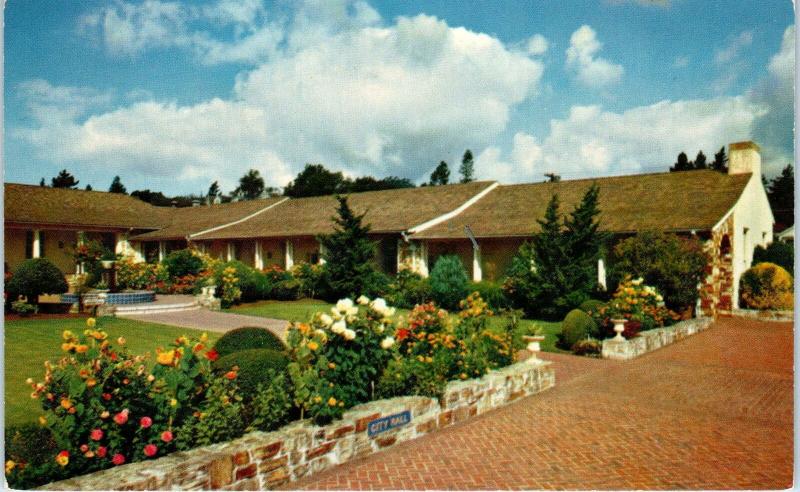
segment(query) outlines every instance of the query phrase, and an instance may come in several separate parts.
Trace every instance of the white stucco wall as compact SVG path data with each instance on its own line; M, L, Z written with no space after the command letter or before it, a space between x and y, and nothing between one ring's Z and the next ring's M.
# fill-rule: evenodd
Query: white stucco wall
M733 210L734 237L732 238L733 260L733 307L738 309L739 287L739 281L742 274L751 266L753 251L757 245L765 246L773 241L772 227L774 219L760 175L753 174Z

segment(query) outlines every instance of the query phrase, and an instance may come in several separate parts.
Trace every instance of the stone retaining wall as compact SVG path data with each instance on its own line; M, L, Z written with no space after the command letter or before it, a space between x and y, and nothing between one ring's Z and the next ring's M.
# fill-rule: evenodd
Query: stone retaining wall
M617 360L629 360L671 344L708 328L713 322L713 318L699 318L683 321L669 327L655 329L642 332L636 337L622 341L607 339L603 341L602 352L602 358Z
M43 490L143 490L166 489L193 490L270 490L295 480L417 437L507 404L521 397L541 392L554 386L555 375L550 363L541 361L531 363L526 361L492 372L481 378L449 383L441 400L417 396L375 401L354 407L344 414L343 418L325 426L317 426L306 420L292 423L274 432L253 432L233 441L175 453L156 460L134 463L46 485ZM412 415L409 422L376 434L369 430L369 424L379 418L398 415L406 411Z
M756 319L762 321L781 321L779 322L793 321L794 313L792 310L781 310L777 311L773 310L761 310L739 309L735 309L730 313L734 316Z

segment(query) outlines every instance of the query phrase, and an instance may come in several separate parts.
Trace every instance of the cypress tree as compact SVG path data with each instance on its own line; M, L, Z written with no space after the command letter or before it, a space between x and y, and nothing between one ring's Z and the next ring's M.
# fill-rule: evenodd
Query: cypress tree
M565 221L565 245L566 255L570 260L567 266L567 276L568 284L565 290L566 307L573 307L578 305L588 298L597 285L597 265L602 244L609 235L599 231L599 188L596 184L592 184L583 197L580 203Z

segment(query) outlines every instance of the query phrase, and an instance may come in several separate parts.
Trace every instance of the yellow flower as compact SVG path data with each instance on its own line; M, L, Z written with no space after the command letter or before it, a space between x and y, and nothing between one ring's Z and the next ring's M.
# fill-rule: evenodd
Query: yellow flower
M72 332L68 330L66 330L62 333L62 337L64 340L68 340L70 339L74 336Z
M337 404L337 400L333 397L330 397L330 398L328 401L329 406L334 406Z
M200 339L200 341L204 343L208 340L208 336L207 333L204 332L201 336Z
M308 344L308 348L312 351L316 351L319 347L318 343L314 341L310 341Z
M88 318L86 322L87 326L90 328L94 328L96 325L96 319L94 318Z
M327 364L330 369L334 369L336 368L336 364L332 362L331 362Z
M323 399L319 396L315 396L314 398L314 402L316 403L320 403L322 400Z
M86 386L89 388L91 388L97 384L97 383L96 379L92 378L88 378L86 382Z
M105 332L99 331L96 330L91 333L91 335L94 339L99 340L104 340L107 338L107 334Z
M119 337L117 340L117 343L122 346L123 345L125 345L126 341L127 340L123 337Z
M170 366L174 364L175 356L175 350L168 350L170 351L158 352L157 355L157 361L158 363L166 366Z
M5 473L8 474L14 469L16 465L14 461L10 460L8 460L5 465Z
M39 416L39 420L38 418L40 425L42 425L43 426L47 424L47 420L46 417L42 416Z
M463 380L467 379L467 374L463 373L461 373L459 377Z
M170 402L170 406L175 407L177 404L178 403L176 399L172 398Z

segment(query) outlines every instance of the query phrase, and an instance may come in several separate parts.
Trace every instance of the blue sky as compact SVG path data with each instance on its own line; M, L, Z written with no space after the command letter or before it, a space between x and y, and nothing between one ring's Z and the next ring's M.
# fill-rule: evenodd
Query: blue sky
M57 2L11 0L5 9L5 181L36 183L66 167L84 184L105 190L117 174L129 190L147 188L173 193L203 193L214 179L228 192L249 168L257 168L271 185L282 186L310 161L353 175L400 176L422 182L441 159L450 163L454 176L461 154L469 147L476 156L477 178L514 182L537 181L548 171L569 178L666 170L679 151L712 153L730 142L751 138L761 144L768 175L793 162L794 17L790 1L739 2L674 0L532 1L378 1L354 0L264 1L260 0Z

